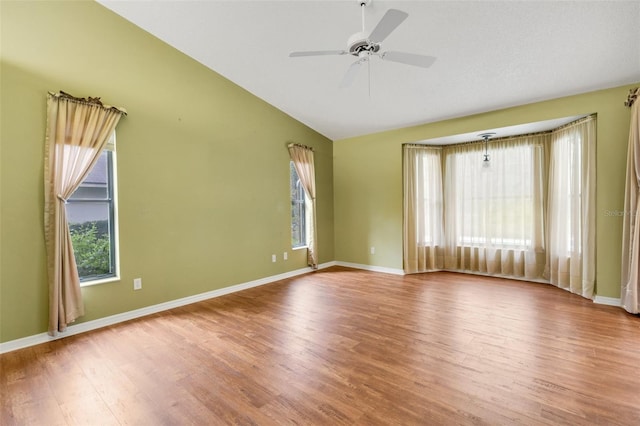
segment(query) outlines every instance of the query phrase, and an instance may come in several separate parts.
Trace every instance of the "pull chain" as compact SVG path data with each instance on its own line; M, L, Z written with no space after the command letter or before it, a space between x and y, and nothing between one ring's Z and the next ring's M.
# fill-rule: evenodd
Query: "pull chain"
M371 56L372 55L368 54L368 60L367 58L368 68L368 94L370 99L371 97L371 67L370 65L371 61L370 62Z

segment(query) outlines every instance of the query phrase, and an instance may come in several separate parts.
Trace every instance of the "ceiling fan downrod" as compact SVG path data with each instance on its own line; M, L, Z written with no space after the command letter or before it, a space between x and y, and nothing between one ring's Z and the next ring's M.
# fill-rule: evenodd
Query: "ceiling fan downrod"
M347 53L360 58L366 58L373 53L377 53L380 49L380 44L370 40L370 34L366 32L365 13L365 9L371 2L371 0L357 0L361 8L361 13L362 31L351 35L348 40L346 53Z
M371 0L358 0L359 3L361 7L361 13L362 29L363 34L365 31L365 7L371 3Z

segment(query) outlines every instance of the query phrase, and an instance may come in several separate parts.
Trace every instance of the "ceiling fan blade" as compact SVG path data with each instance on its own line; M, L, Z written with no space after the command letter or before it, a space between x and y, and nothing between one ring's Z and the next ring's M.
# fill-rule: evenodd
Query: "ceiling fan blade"
M436 61L436 57L423 55L402 52L388 51L381 55L381 58L384 60L401 63L405 64L424 68L428 68Z
M289 57L296 57L315 56L338 55L343 55L349 52L339 50L335 50L327 51L329 50L325 51L303 51L293 52L289 54Z
M369 41L373 43L380 43L404 21L408 17L408 13L395 9L389 9L374 29L369 36Z
M359 60L353 63L347 71L343 78L339 88L345 88L351 86L361 66L364 61L363 59L359 59Z

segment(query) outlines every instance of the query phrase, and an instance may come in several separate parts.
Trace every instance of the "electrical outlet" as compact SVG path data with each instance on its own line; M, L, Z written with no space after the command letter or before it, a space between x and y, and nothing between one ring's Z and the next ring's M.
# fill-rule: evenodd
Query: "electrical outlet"
M283 253L283 258L284 260L288 260L288 253L286 252Z
M375 248L373 245L370 249L370 254L375 254Z
M138 290L142 289L142 280L141 278L137 278L133 280L133 286L134 290Z
M277 259L276 254L272 254L272 262L275 263Z

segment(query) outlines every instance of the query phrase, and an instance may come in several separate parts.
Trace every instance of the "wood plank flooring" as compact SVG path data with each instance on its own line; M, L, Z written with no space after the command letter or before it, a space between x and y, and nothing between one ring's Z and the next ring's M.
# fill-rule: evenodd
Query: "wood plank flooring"
M252 425L295 424L332 425L450 425L455 424L520 425L640 425L640 319L618 308L599 305L548 285L452 273L439 273L399 276L335 267L161 313L96 331L0 355L1 425L202 425L233 424Z

